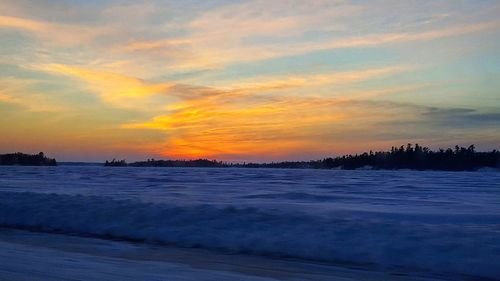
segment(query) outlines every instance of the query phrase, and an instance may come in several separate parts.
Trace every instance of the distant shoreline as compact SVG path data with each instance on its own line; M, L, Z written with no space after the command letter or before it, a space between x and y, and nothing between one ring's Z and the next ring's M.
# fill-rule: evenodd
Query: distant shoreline
M354 169L342 168L338 167L332 168L322 168L300 167L254 167L246 166L244 167L236 165L228 166L204 167L205 166L135 166L131 165L123 166L107 166L101 163L91 163L93 164L71 165L63 164L59 164L59 166L95 166L117 168L151 168L155 169L170 168L177 168L181 169L184 168L191 169L189 168L214 169L264 169L305 170L345 171L407 171L430 172L500 172L500 168L488 167L480 167L476 169L472 170L443 170L421 169L410 169L406 168L396 169L376 169L372 167L363 167Z
M104 166L117 167L204 167L211 168L215 167L224 168L234 167L235 168L280 168L313 169L372 170L400 170L405 169L409 170L452 171L474 171L482 169L500 169L500 152L496 150L485 152L477 152L473 144L466 148L457 146L454 149L450 148L433 151L426 147L423 147L417 144L409 144L405 146L392 147L390 151L367 152L360 154L339 156L334 158L325 158L321 160L301 161L289 161L265 163L233 163L214 160L203 159L189 160L159 160L151 159L129 163L124 160L113 160L104 162Z
M361 154L352 154L340 156L334 158L330 157L318 160L302 161L286 161L266 163L233 163L207 159L185 160L174 160L170 159L162 160L150 159L128 163L124 160L108 160L103 163L89 162L62 162L58 163L55 159L46 157L43 152L33 155L21 153L0 154L0 165L43 166L54 166L58 165L71 166L95 166L118 167L182 167L205 168L268 168L315 169L364 170L408 170L431 171L462 171L493 170L500 171L500 151L496 150L481 152L476 151L473 144L466 148L457 146L453 148L441 149L434 151L416 144L409 144L405 146L392 147L390 151L365 152Z
M303 168L285 167L281 168L269 167L239 167L235 166L217 167L186 166L182 167L183 166L136 166L128 165L126 166L108 166L110 167L147 168L155 168L159 169L166 168L183 168L222 169L276 169L309 170L328 170L351 171L412 171L431 172L433 171L440 172L438 171L447 172L447 170L432 170L400 169L375 169L372 167L363 167L356 169L349 169L333 168L329 169L309 168ZM57 166L70 167L109 167L100 162L58 162ZM500 172L500 168L485 167L481 167L474 170L466 170L462 172ZM461 172L459 171L448 171L451 172Z

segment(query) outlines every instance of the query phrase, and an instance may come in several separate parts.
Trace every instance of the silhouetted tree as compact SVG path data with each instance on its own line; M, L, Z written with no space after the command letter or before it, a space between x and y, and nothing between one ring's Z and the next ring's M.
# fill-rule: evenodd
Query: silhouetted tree
M36 166L56 166L57 162L55 159L46 157L43 152L37 154L31 155L18 152L16 153L4 154L0 155L0 165L13 165Z

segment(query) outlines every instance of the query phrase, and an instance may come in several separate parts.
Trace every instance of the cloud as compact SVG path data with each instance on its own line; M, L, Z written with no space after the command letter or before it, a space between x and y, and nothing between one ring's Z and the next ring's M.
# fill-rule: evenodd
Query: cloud
M294 76L259 78L253 78L257 81L240 81L220 87L206 87L183 84L173 81L157 83L112 72L90 69L82 67L58 64L34 65L35 69L59 75L64 75L83 81L87 89L99 95L103 102L116 107L140 110L150 110L152 105L157 102L153 98L157 96L169 97L176 100L199 101L206 101L212 98L216 98L222 95L233 98L242 97L251 97L253 93L258 94L270 91L300 88L307 88L335 84L347 84L390 75L413 69L409 67L387 67L372 69L329 73L309 74L298 76ZM157 104L154 108L159 108Z
M148 110L152 104L151 96L167 93L175 84L169 83L152 83L136 78L115 73L88 69L80 67L57 64L40 65L37 68L44 71L75 78L85 82L86 87L91 91L96 93L101 97L102 101L113 106L123 108L144 110Z
M260 94L242 94L237 92L213 90L212 95L200 95L183 101L170 107L169 113L158 115L149 120L126 123L121 126L125 129L144 130L157 130L165 132L166 142L156 149L165 157L184 158L208 157L226 160L243 161L251 159L256 155L260 155L260 159L310 158L314 156L323 156L334 152L338 153L349 152L370 140L370 147L382 149L410 141L417 141L425 143L443 141L451 136L463 137L465 129L469 132L482 128L492 128L500 119L499 110L482 111L478 109L433 107L402 102L395 102L371 98L417 89L425 86L414 85L406 87L385 88L375 92L365 93L361 90L358 94L352 93L352 98L346 95L340 98L288 95L272 96ZM444 137L443 130L447 131Z
M274 104L255 104L251 106L245 106L232 104L222 106L208 103L201 108L199 101L196 107L188 107L169 115L156 116L150 122L126 124L122 128L145 129L155 129L165 131L170 137L165 145L166 149L163 153L167 155L181 157L194 157L236 154L244 152L248 154L261 153L283 154L285 150L292 148L298 149L301 143L310 142L303 138L304 132L300 132L300 128L311 124L315 124L322 121L327 122L343 117L333 113L328 114L318 112L314 115L300 107L299 103L281 101ZM299 119L290 115L294 112L302 117ZM319 111L327 111L324 107ZM287 121L291 123L287 126Z
M124 46L124 50L129 51L149 50L156 49L160 49L164 50L171 47L184 47L192 43L190 40L186 39L163 39L165 40L161 40L153 41L155 40L143 41L137 41L129 43Z
M23 79L12 77L4 77L0 79L0 102L17 106L22 108L25 110L35 112L61 112L66 110L66 108L59 104L49 99L44 95L32 89L35 85L39 83L40 81L33 79Z
M450 37L458 36L471 33L494 29L500 27L500 21L492 21L490 22L486 22L474 24L468 24L455 26L448 28L420 32L406 33L392 33L368 35L361 37L348 38L316 46L316 49L352 48L377 46L394 43L401 43L417 41L425 41Z
M433 14L428 11L422 12L416 6L413 12L421 16L402 29L396 24L388 28L375 23L373 27L362 26L374 18L370 11L376 11L383 20L388 16L387 10L382 12L374 5L355 5L342 1L327 3L319 1L307 6L300 3L257 1L258 2L232 4L204 12L190 22L176 27L183 31L181 36L146 40L137 40L118 49L138 55L154 57L162 57L180 69L217 69L231 64L307 54L325 50L389 46L399 44L428 41L461 36L494 30L500 28L500 22L495 19L482 19L475 22L457 21L453 23L443 23L450 15L441 13Z
M455 14L439 6L427 4L423 7L416 7L413 16L420 15L415 22L409 22L402 33L397 23L389 28L377 24L367 27L363 25L374 20L372 13L380 17L380 22L391 14L371 3L355 4L344 1L315 1L305 4L299 1L258 1L220 5L215 8L196 12L182 19L168 20L164 15L174 16L175 12L156 3L121 5L111 4L95 14L95 24L89 20L72 23L31 19L29 13L18 11L12 15L0 17L0 28L22 30L33 34L40 39L39 44L57 47L84 45L89 50L71 55L76 59L79 55L84 59L99 57L109 65L116 61L127 61L125 73L135 73L148 69L147 75L154 75L159 71L181 71L211 69L219 69L230 64L306 54L330 49L347 48L374 47L459 36L496 29L500 26L500 22L486 18L476 22L459 21L443 24L443 13L445 19ZM434 14L423 8L428 6L438 10ZM62 56L57 52L50 52L53 59ZM59 59L57 63L71 64L76 63ZM394 3L395 7L411 6ZM99 55L103 52L108 58ZM137 65L146 66L137 69ZM60 11L56 16L61 17Z
M45 23L37 21L26 19L16 17L4 16L0 16L0 26L5 28L9 28L25 30L33 32L43 32L50 28L50 24Z
M389 67L385 67L353 71L313 74L306 74L293 76L289 75L284 77L273 77L261 79L257 82L251 81L239 81L235 83L224 86L224 88L232 91L243 92L259 92L307 87L307 88L325 85L344 84L354 83L376 78L393 75L394 74L412 70L412 67L396 66ZM260 79L253 78L253 80L258 80Z
M247 159L253 155L266 155L271 158L284 157L292 151L306 151L325 152L332 147L322 144L325 139L330 139L340 136L341 142L347 141L342 134L351 127L360 132L367 132L375 121L388 120L397 116L401 117L408 113L386 104L377 104L367 102L315 97L284 96L260 99L253 95L232 95L223 94L185 101L167 114L159 115L146 122L135 122L123 124L124 129L148 129L165 131L167 139L163 147L163 155L170 157L192 158L201 157L211 157L235 160Z
M23 31L33 34L43 40L40 43L51 45L55 45L61 47L71 45L76 45L90 42L97 37L102 36L110 32L110 29L97 26L85 26L65 24L55 23L19 17L0 15L0 29L11 29Z
M431 122L434 122L444 127L464 129L463 128L469 129L478 128L498 128L498 124L500 124L500 108L481 109L469 108L444 108L428 107L422 113L422 120L427 120Z

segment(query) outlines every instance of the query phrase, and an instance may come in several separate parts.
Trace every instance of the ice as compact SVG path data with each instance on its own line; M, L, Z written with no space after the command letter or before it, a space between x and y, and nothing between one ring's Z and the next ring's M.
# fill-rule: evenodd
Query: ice
M334 264L352 264L387 270L398 268L415 272L426 271L444 274L496 278L500 275L500 173L491 172L348 171L327 170L220 169L65 167L0 167L0 224L6 227L101 237L108 237L178 246L210 249L220 251L326 262Z

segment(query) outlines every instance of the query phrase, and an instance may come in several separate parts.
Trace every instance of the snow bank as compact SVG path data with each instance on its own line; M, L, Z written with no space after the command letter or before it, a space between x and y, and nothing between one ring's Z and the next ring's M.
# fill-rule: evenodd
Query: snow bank
M187 247L198 247L264 255L282 256L336 262L344 262L366 264L384 268L399 267L490 277L500 277L500 218L494 215L476 218L422 222L426 220L402 220L392 217L362 217L344 212L316 215L291 209L261 209L253 207L216 206L203 204L179 207L161 203L148 203L131 200L118 200L107 197L35 193L29 192L0 192L0 225L7 227L25 228L43 231L142 240L149 242L158 242Z

